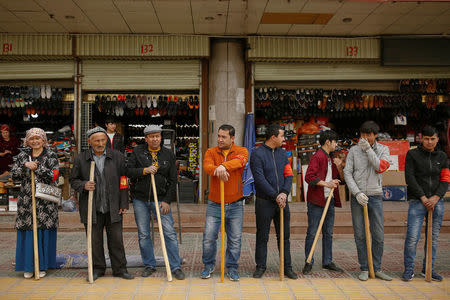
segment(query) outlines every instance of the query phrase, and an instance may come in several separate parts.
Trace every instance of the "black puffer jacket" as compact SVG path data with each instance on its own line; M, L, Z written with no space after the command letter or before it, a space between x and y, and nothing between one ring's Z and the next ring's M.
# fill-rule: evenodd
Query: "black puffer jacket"
M152 165L152 159L147 144L143 144L137 146L133 151L130 156L127 163L128 175L131 180L131 194L133 199L137 199L143 201L154 201L153 196L153 190L149 198L149 194L151 185L151 174L143 175L143 169ZM176 159L172 151L162 146L157 155L159 168L155 176L155 183L158 197L158 201L163 201L170 204L176 195L177 172L176 167Z
M442 198L446 192L448 187L448 178L449 172L448 168L447 155L441 151L437 151L429 152L421 146L415 149L409 150L406 156L405 167L405 177L407 186L407 195L408 199L418 199L422 196L430 197L436 195Z

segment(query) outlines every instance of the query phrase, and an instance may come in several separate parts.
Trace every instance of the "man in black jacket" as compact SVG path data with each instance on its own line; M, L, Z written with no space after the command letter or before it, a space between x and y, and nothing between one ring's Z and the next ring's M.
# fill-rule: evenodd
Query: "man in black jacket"
M179 254L177 235L174 227L174 223L170 207L170 203L175 196L177 180L176 159L173 153L168 149L161 146L161 127L154 125L149 125L144 130L146 144L139 145L135 148L130 156L127 164L129 177L132 179L131 191L135 216L135 220L137 225L140 250L142 258L145 268L142 274L143 277L148 277L156 271L156 263L150 229L150 217L152 213L156 217L155 203L153 197L153 191L151 187L151 173L155 178L155 183L161 214L161 220L167 252L172 273L177 280L182 280L186 277L181 269L181 260Z
M444 152L437 150L436 146L438 142L438 134L436 129L430 126L426 126L422 131L422 145L415 149L409 150L406 157L405 168L405 177L407 185L407 196L409 201L409 205L407 227L407 233L404 248L404 265L405 269L401 280L410 281L414 276L414 263L416 252L417 244L420 238L420 234L424 218L428 224L427 211L433 210L432 227L432 279L436 281L442 281L442 276L435 272L434 264L437 248L437 243L444 213L444 206L443 197L447 190L450 179L450 172L448 167L447 156ZM427 242L425 241L425 256L423 260L422 274L424 277L426 260L426 246ZM429 238L425 232L425 240Z
M107 144L106 144L108 148L116 150L122 153L124 153L124 137L120 133L116 131L117 126L116 122L112 117L108 117L105 121L106 130L108 139L107 140Z
M124 156L120 152L106 148L106 131L99 126L86 132L90 148L82 152L75 158L70 178L70 183L73 189L79 193L79 207L81 222L87 227L88 193L94 191L93 203L92 232L93 276L94 280L104 275L106 267L103 242L103 231L106 227L108 249L114 276L132 280L135 277L127 272L126 261L122 232L122 215L128 210L128 188ZM95 181L89 181L91 160L95 162Z

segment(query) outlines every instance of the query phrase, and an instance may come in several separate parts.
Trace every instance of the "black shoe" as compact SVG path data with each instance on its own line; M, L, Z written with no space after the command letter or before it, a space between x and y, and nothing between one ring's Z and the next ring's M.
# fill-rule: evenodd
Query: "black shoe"
M266 270L262 268L257 267L253 274L253 278L261 278L263 274L264 274Z
M185 275L183 271L181 269L177 269L172 272L172 273L174 277L178 280L183 280L185 279Z
M156 268L152 267L145 267L142 273L142 277L147 277L151 275L155 272L156 272Z
M334 262L331 262L330 264L322 266L323 269L325 269L338 272L344 273L345 271L341 268L337 266Z
M312 268L312 264L310 263L305 263L305 265L302 270L302 273L305 275L311 274Z
M297 273L295 273L292 269L288 269L284 271L285 275L289 278L292 279L296 280L294 279L298 279L298 277Z
M134 276L131 274L127 272L124 272L124 273L112 275L115 277L120 277L124 279L129 280L134 279Z
M93 272L93 281L94 281L100 277L103 277L104 276L104 272ZM89 274L86 278L87 281L89 281Z

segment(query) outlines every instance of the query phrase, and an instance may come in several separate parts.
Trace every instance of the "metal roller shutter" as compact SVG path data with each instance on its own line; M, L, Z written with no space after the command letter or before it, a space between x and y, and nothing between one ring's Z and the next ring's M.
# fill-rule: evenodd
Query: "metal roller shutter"
M30 79L33 80L37 79L41 80L48 79L71 79L74 75L74 61L54 61L32 62L22 61L20 62L0 62L0 80L26 80Z
M332 63L322 64L324 63L281 63L255 62L255 67L254 71L255 81L300 81L323 80L398 80L408 78L450 78L450 67L386 67L375 64L354 64Z
M157 61L113 61L87 60L83 62L82 70L83 78L82 86L84 90L113 90L117 89L124 90L172 90L177 89L181 90L192 89L198 89L200 85L200 60Z

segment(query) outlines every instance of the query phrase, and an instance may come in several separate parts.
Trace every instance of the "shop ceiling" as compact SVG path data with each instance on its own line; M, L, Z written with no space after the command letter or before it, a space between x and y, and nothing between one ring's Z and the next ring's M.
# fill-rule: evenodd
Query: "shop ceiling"
M195 34L218 36L276 35L301 36L369 36L392 35L450 35L450 1L368 0L13 0L0 0L0 32L7 33L72 33L89 34L93 33L110 34Z

